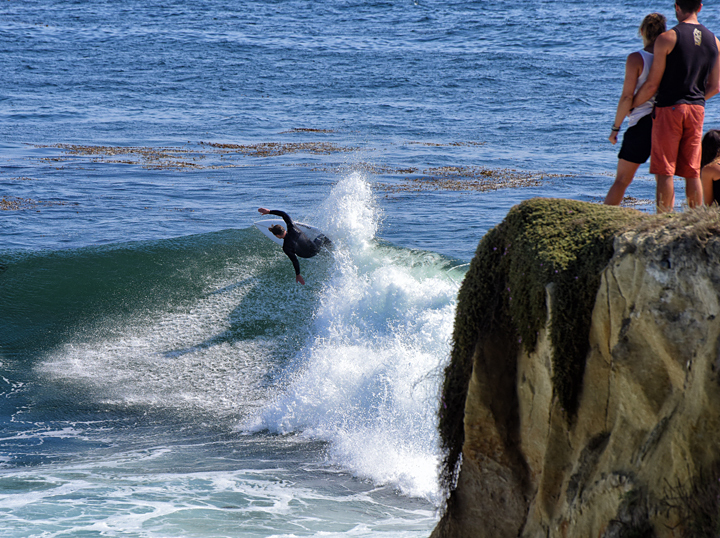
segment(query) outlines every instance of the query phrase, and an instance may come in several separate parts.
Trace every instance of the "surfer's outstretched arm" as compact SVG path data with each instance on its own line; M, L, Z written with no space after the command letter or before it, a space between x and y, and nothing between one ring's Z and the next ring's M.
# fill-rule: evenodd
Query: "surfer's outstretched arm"
M294 251L290 248L283 246L283 251L290 259L292 263L295 270L296 276L296 282L304 285L305 283L303 278L300 273L300 268L298 259Z
M291 217L286 213L282 211L278 210L271 210L270 209L269 214L281 217L284 221L288 228L288 230L294 226Z
M288 226L292 226L292 220L290 216L286 213L282 211L278 210L269 210L265 208L259 208L258 211L263 215L269 214L281 217L285 222Z

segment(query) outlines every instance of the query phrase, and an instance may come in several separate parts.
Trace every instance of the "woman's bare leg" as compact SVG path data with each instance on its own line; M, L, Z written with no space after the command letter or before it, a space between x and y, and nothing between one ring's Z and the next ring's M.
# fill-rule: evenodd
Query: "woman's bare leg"
M632 181L636 172L640 165L640 164L627 161L623 159L619 159L618 162L616 178L608 193L604 202L607 205L620 205L624 196L625 191Z

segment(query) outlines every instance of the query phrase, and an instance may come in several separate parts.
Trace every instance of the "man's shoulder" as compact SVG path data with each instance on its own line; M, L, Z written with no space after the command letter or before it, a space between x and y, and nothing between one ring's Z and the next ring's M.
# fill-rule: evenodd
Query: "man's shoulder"
M665 32L666 33L672 32L676 35L682 31L693 32L697 29L701 30L702 32L710 35L715 36L713 32L700 22L681 22L676 25Z
M655 42L655 47L657 47L658 42L666 42L670 41L674 43L677 39L679 34L679 25L671 28L660 34L657 38Z
M654 46L654 56L659 56L664 52L666 55L674 49L678 39L677 27L674 27L659 35L656 40Z
M714 38L716 37L714 33L701 23L698 23L697 26L706 37L711 36Z
M704 25L702 23L698 23L698 27L699 26L704 30L714 35L715 34Z
M668 29L664 32L659 35L656 41L659 40L676 40L680 29L679 28L680 24Z

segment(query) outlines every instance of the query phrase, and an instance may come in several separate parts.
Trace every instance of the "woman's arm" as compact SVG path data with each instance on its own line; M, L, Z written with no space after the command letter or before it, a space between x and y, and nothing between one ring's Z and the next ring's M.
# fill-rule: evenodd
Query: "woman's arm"
M625 75L622 91L617 107L616 114L612 130L609 139L612 144L616 144L619 131L625 117L630 113L638 79L643 70L644 62L641 54L636 52L629 55L626 60Z

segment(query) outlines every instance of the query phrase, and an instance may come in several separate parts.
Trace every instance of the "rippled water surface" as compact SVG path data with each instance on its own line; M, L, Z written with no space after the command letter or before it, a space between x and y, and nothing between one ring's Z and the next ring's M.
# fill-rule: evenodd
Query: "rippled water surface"
M606 6L584 1L522 1L506 6L464 1L88 1L34 1L0 4L0 476L0 526L8 536L258 536L429 536L442 500L435 471L440 455L436 430L437 390L449 351L457 289L480 238L518 202L538 195L601 202L613 180L617 150L607 142L628 54L641 46L636 30L644 14L657 9L673 20L672 8L635 0ZM281 209L328 232L335 250L301 263L307 286L296 285L288 258L252 226L260 206ZM651 212L655 186L644 165L628 191L627 205ZM714 31L720 8L707 4L699 17ZM718 128L718 100L707 106L706 128Z

